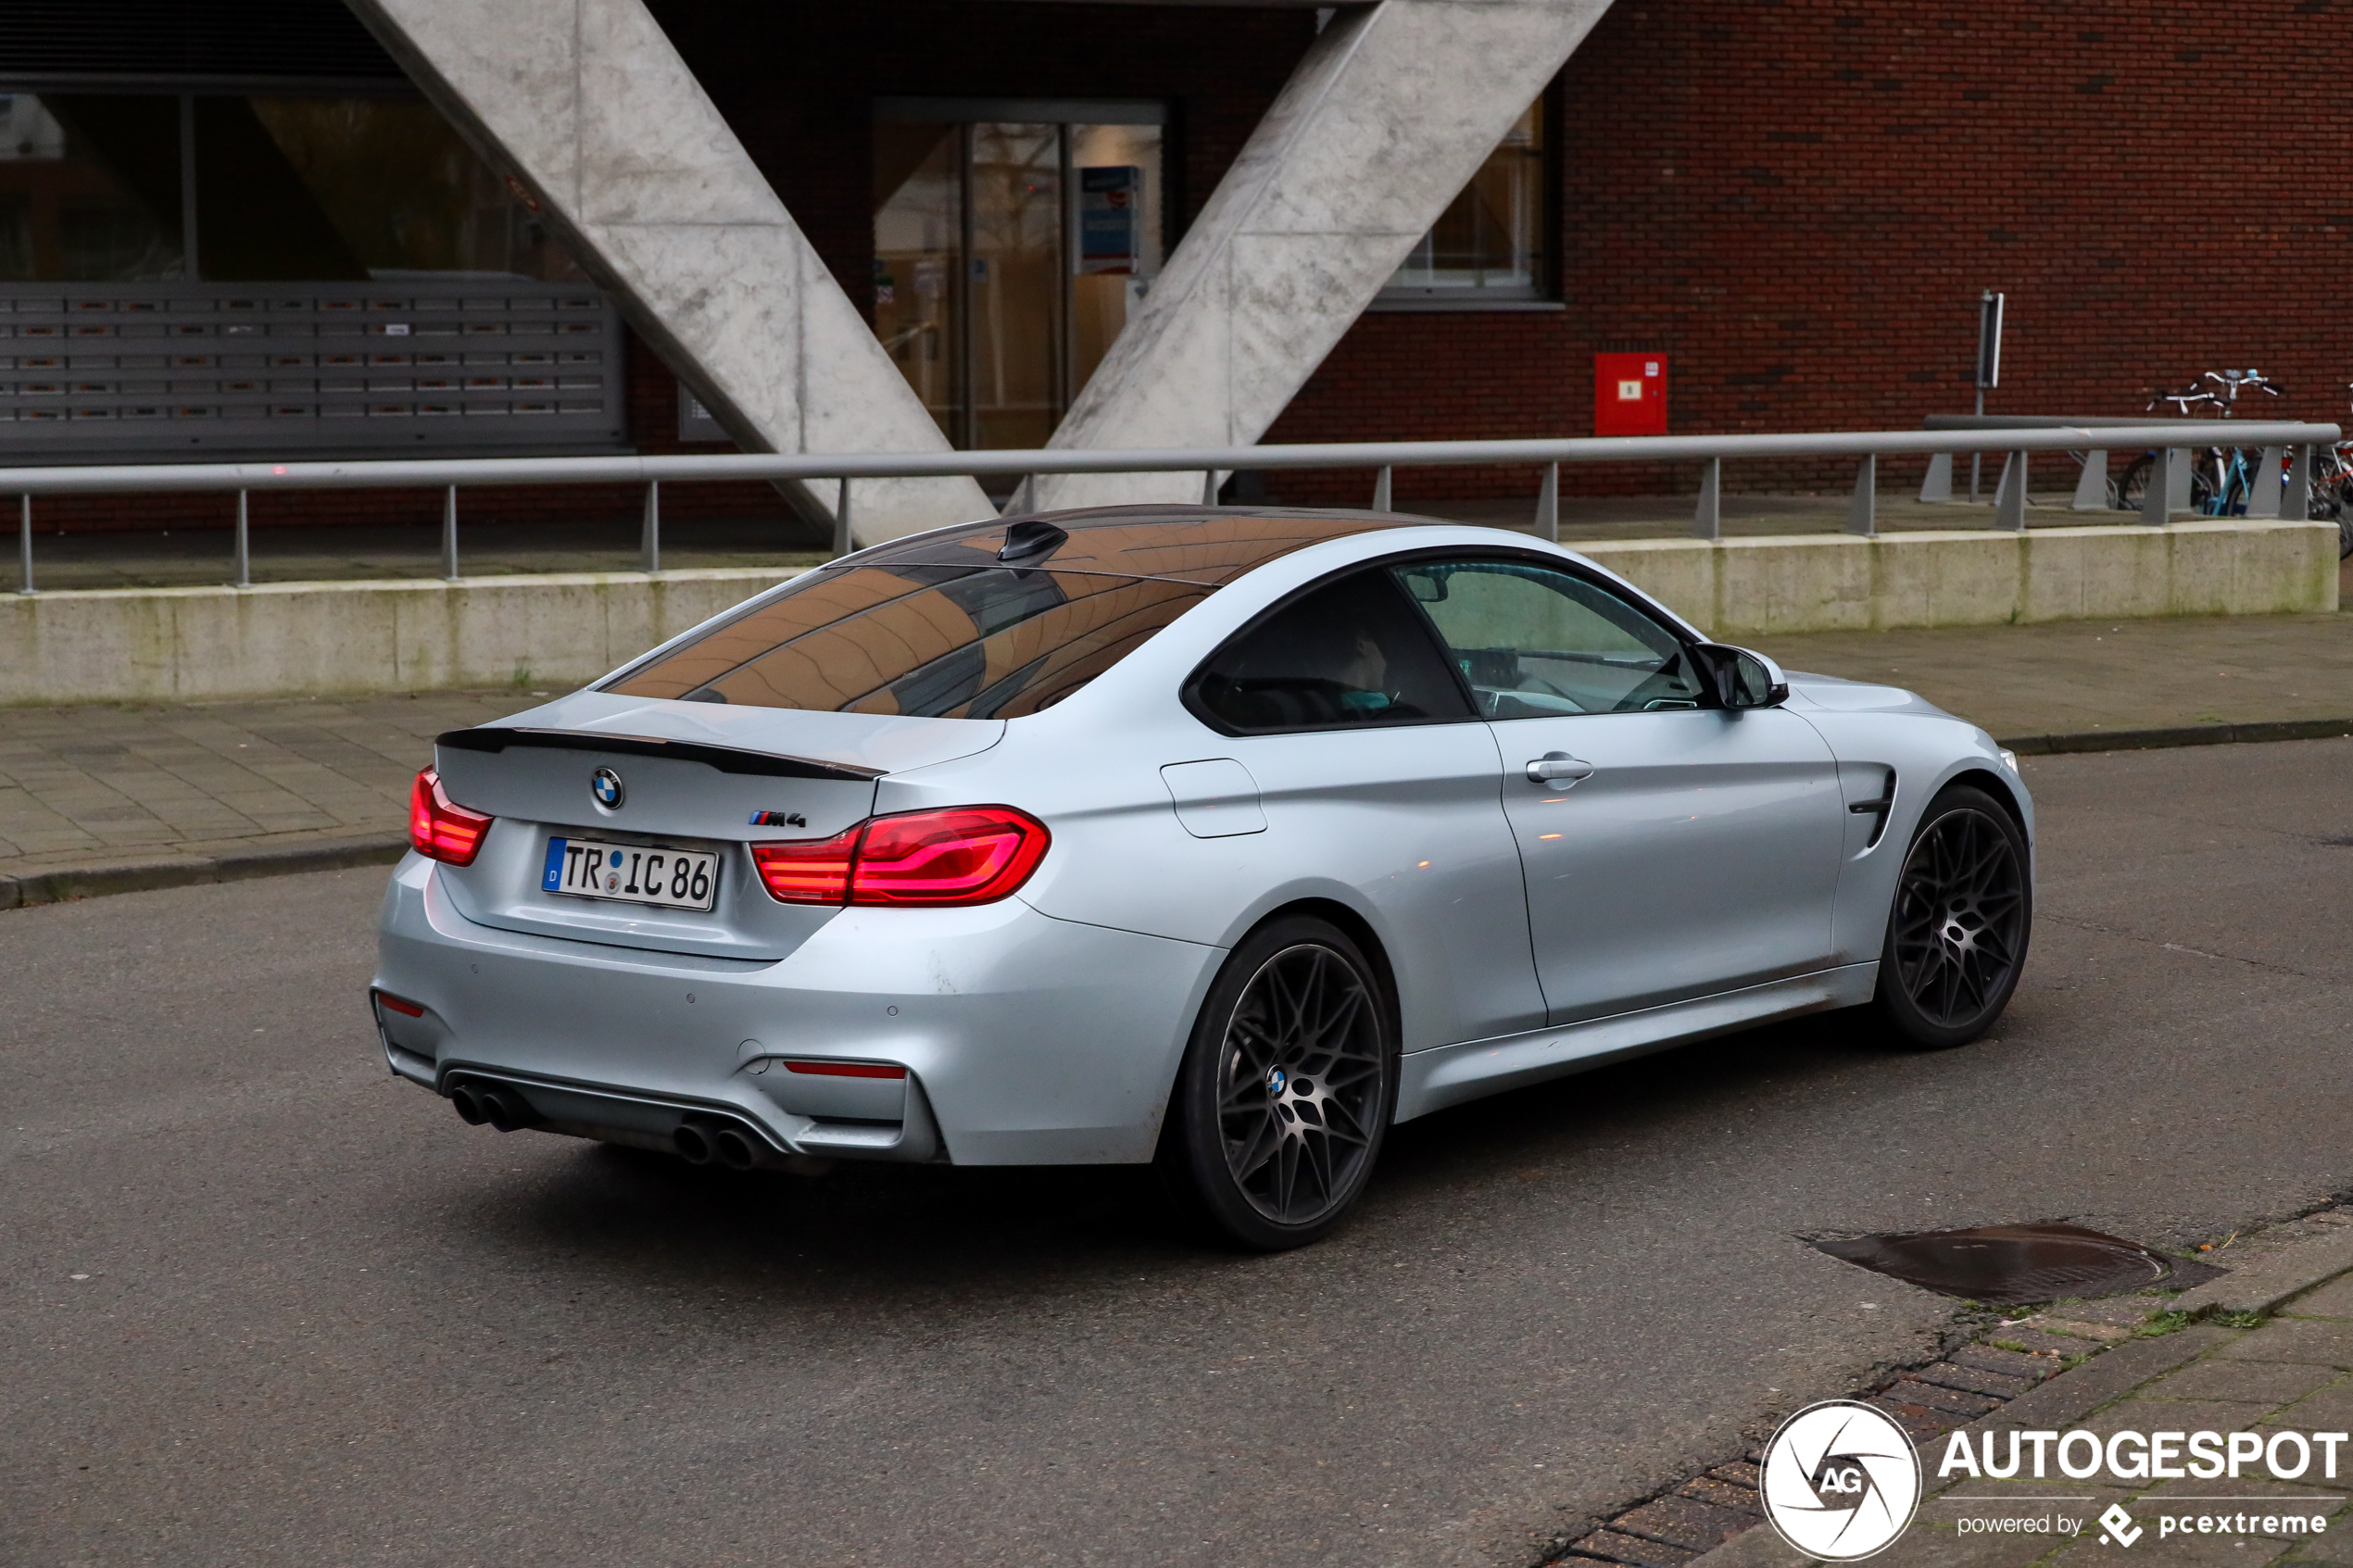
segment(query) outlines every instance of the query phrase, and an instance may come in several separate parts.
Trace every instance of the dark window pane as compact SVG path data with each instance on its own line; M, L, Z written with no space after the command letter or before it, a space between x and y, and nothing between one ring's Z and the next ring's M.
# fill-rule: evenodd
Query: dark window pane
M1504 719L1695 708L1702 692L1691 661L1676 633L1606 589L1578 577L1530 562L1475 560L1457 562L1418 562L1394 569L1401 583L1429 616L1487 719Z
M0 281L97 282L176 279L182 274L178 104L170 96L0 94Z
M624 695L721 701L756 706L965 718L1014 718L1037 711L1075 692L1214 590L1206 584L982 565L906 565L822 571L796 589L738 617L607 688Z
M278 205L307 207L367 276L379 278L410 272L507 273L564 282L582 276L538 220L429 103L391 97L256 97L249 100L208 100L225 119L237 122L225 142L199 126L200 174L229 157L230 150L266 174ZM207 275L229 278L248 275L218 270L211 260L213 199L208 179L198 211L206 221Z
M1227 645L1197 677L1192 695L1202 709L1234 728L1251 733L1464 720L1472 714L1417 617L1387 574L1377 570L1355 574L1312 591Z

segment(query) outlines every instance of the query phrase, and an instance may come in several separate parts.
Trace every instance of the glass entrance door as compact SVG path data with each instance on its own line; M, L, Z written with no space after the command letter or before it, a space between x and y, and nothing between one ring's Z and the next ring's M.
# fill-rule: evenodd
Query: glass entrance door
M897 100L879 112L875 130L875 325L882 343L950 442L960 447L1042 447L1116 336L1132 304L1160 265L1161 129L1153 105L1131 108L1136 123L1116 122L1101 111L1118 106L968 102L935 105ZM993 107L1005 118L979 118Z

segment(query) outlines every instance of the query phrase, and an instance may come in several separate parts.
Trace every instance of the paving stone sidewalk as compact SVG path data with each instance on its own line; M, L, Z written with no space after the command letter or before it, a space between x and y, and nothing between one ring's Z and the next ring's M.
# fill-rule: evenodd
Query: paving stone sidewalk
M206 704L0 709L0 908L110 890L389 859L396 853L409 782L439 731L490 721L532 704L539 693L508 689L397 696ZM2353 614L2057 623L1916 632L1830 633L1767 639L1763 648L1793 668L1910 686L2029 752L2057 748L2046 742L2106 746L2124 732L2173 744L2205 734L2280 737L2353 732Z
M508 690L352 699L0 709L0 907L125 887L390 859L397 852L410 782L431 755L431 737L444 730L484 722L529 705L535 694Z
M1896 1418L1919 1445L1926 1492L1911 1526L1875 1561L1895 1568L2070 1568L2093 1562L2171 1564L2353 1563L2353 1443L2338 1443L2333 1463L2312 1435L2353 1432L2353 1209L2334 1208L2271 1228L2242 1245L2200 1252L2232 1272L2195 1290L2058 1303L2023 1317L1980 1323L1939 1361L1905 1372L1867 1398ZM2305 1474L2287 1483L2267 1474L2120 1485L2114 1479L1939 1477L1952 1433L1962 1431L1981 1452L1988 1435L2080 1428L2101 1436L2120 1431L2300 1434L2311 1459ZM1680 1484L1571 1541L1550 1560L1557 1568L1799 1568L1818 1562L1762 1526L1757 1449ZM2104 1539L2099 1516L2114 1505L2128 1514L2129 1546ZM2043 1521L2044 1528L2007 1532L1966 1526L2012 1517ZM2197 1532L2197 1516L2231 1519L2219 1532Z

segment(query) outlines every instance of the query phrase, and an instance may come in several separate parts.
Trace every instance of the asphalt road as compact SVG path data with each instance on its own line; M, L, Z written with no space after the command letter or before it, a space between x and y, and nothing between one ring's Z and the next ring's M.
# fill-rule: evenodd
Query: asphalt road
M2183 1243L2309 1206L2353 1185L2353 1097L2346 1093L2353 920L2353 740L2029 760L2045 819L2041 918L2029 973L1998 1039L1944 1055L1898 1055L1835 1019L1709 1043L1401 1128L1359 1219L1323 1247L1271 1260L1204 1254L1170 1236L1128 1173L846 1170L825 1178L724 1178L549 1136L475 1129L383 1070L362 1006L380 871L148 893L0 914L0 1559L10 1565L849 1563L1525 1565L1558 1530L1742 1447L1743 1432L1920 1348L1950 1304L1813 1252L1798 1233L2070 1217L2147 1241Z

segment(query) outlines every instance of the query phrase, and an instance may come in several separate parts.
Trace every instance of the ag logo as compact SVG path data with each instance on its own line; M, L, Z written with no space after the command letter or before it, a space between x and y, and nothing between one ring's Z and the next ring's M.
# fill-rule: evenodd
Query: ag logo
M1768 1519L1785 1541L1800 1551L1831 1562L1850 1562L1872 1556L1894 1541L1913 1518L1923 1486L1911 1440L1890 1415L1858 1401L1835 1400L1814 1404L1790 1417L1776 1432L1765 1450L1761 1493Z
M611 767L600 767L593 772L590 784L593 797L598 805L609 810L620 809L625 800L625 787L620 774Z

